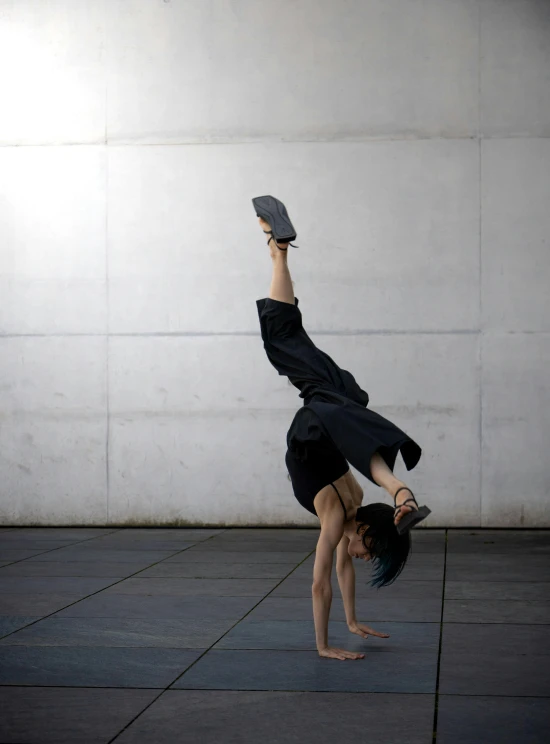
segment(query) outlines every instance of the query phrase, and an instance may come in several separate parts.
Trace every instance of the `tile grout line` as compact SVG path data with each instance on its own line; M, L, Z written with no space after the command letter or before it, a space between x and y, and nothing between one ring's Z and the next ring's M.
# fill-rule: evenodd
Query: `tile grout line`
M80 685L31 685L8 684L0 686L2 688L23 687L29 689L40 689L93 690L128 690L132 691L155 690L160 690L160 694L167 692L176 693L190 691L183 689L167 689L155 687L137 687L133 686L117 687L95 685L91 687ZM472 696L470 692L464 693L446 693L445 697L462 698L460 697L493 698L499 700L508 699L549 700L548 695L516 694L509 694L503 695L491 693L486 693ZM347 690L316 690L313 694L347 695L351 694L362 695L381 695L396 694L400 696L430 696L425 692L406 692L392 693L374 690L366 692L358 692ZM302 689L294 689L276 690L265 688L256 688L252 690L236 690L236 692L247 692L294 693L305 693L309 692ZM233 691L226 688L197 688L192 688L192 691L219 692ZM115 737L116 739L126 729L122 729ZM13 742L0 742L0 744L17 744ZM113 738L106 744L112 744ZM29 744L28 740L20 744ZM158 700L159 696L154 700ZM137 717L143 713L145 709Z
M10 567L14 565L28 561L38 556L66 548L71 548L84 543L116 533L121 531L121 528L114 527L111 532L108 532L104 535L98 535L80 540L76 540L68 545L64 545L38 551L38 552L26 558L21 558L9 561L5 565L0 567L0 576L1 574L1 569ZM15 529L27 529L24 527L16 527ZM19 548L5 548L8 549L12 549L16 550Z
M1 641L10 636L27 629L33 625L51 617L55 615L59 612L63 611L73 606L114 586L130 578L134 578L138 574L171 558L193 548L197 544L204 543L218 535L213 535L204 540L200 541L181 550L176 551L168 556L150 564L128 576L122 577L101 589L84 596L48 614L44 615L30 623L7 634L0 637ZM50 551L44 551L45 553L55 551L63 548L57 548ZM29 559L21 559L20 561L16 561L15 563L22 562ZM89 538L89 540L98 539L97 538ZM103 577L106 578L118 578L116 577ZM77 578L85 578L83 577L74 577ZM94 577L86 577L90 579ZM124 531L122 530L114 530L117 531Z
M440 626L440 631L437 666L434 712L432 731L432 744L437 744L437 733L439 704L439 691L440 677L441 659L443 632L443 626L445 599L446 562L447 552L447 542L448 538L446 532L445 537L445 551L443 577Z
M314 549L285 576L247 612L224 633L218 638L206 649L180 674L165 687L159 693L150 703L133 718L112 738L106 744L112 744L122 734L147 710L166 692L170 690L175 683L182 677L234 628L257 607L300 566L316 551Z

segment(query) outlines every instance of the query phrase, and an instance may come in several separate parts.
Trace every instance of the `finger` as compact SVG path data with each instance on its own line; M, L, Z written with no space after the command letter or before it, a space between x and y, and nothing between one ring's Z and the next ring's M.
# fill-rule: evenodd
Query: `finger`
M361 658L365 655L363 655L359 653L349 652L345 652L346 654L346 658L348 658L354 660L360 658Z

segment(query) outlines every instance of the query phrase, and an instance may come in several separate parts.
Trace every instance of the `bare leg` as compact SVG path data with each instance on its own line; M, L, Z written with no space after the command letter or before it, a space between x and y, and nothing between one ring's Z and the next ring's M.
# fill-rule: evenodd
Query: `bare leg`
M397 496L397 505L402 504L406 499L410 498L412 493L408 488L404 482L396 478L393 473L379 453L375 453L371 459L370 467L372 477L377 484L382 487L393 497L397 490L403 486L408 489L400 492ZM399 510L394 521L397 525L402 517L407 513L416 509L412 501Z
M273 270L269 296L272 299L294 305L295 301L293 287L287 261L288 251L279 249L273 238L269 244L270 252L273 264ZM271 229L268 223L260 218L259 222L264 231L268 231ZM288 244L281 244L281 248L288 248Z

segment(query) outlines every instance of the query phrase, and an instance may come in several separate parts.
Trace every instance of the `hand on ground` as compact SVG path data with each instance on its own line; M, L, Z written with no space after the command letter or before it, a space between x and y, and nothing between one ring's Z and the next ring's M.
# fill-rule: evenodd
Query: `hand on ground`
M362 653L353 652L337 648L331 647L327 647L327 648L319 650L318 651L320 657L328 658L332 658L342 660L346 660L348 659L355 660L364 658L365 655Z
M379 632L363 624L357 623L348 625L350 632L351 632L360 636L367 639L370 635L381 638L390 638L389 634Z

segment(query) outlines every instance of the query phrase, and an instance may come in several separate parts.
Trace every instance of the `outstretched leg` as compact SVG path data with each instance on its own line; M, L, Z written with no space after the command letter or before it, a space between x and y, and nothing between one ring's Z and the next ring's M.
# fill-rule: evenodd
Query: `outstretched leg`
M288 250L288 244L277 244L272 237L269 242L269 247L273 265L273 270L269 296L272 299L294 305L295 300L292 282L287 262ZM267 222L259 218L260 225L264 232L268 232L272 229Z

